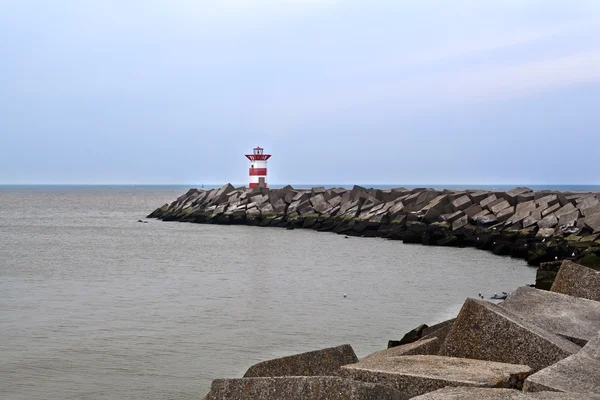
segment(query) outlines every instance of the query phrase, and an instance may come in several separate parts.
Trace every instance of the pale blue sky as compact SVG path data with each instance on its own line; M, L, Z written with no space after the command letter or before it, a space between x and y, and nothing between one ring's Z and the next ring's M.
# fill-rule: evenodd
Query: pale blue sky
M248 167L244 154L259 144L274 155L269 162L270 183L477 184L548 184L555 183L600 184L600 0L368 0L97 0L0 0L0 183L246 183Z

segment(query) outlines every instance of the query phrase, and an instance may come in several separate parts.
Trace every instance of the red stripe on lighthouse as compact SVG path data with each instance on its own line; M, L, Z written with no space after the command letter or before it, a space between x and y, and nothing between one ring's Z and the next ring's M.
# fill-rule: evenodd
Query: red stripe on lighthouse
M249 171L249 175L252 176L266 176L267 174L267 168L250 168Z
M249 186L250 189L254 188L259 186L259 183L250 183ZM265 182L264 186L265 188L267 187L267 183Z

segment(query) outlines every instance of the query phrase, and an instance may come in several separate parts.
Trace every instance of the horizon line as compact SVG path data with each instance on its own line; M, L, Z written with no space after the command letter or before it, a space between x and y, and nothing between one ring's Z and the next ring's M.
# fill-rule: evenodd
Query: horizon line
M409 183L372 183L357 183L270 183L269 186L281 186L292 185L305 186L309 185L322 186L340 185L344 186L355 185L362 186L366 185L403 186L441 186L445 185L452 186L463 186L467 185L484 186L584 186L600 186L600 183L562 183L558 182L554 183L480 183L473 182L465 183L433 183L429 182ZM0 182L0 186L203 186L223 186L229 184L233 186L246 186L248 183L236 183L232 182L220 183L137 183L133 182L129 183L84 183L80 182L68 183L59 183L55 182L47 183L4 183Z

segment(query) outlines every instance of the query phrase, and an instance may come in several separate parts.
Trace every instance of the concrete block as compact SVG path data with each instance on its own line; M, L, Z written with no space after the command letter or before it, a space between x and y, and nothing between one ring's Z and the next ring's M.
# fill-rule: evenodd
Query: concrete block
M497 200L497 198L495 194L491 194L480 202L480 206L483 208L485 208L490 204Z
M542 369L567 357L579 351L580 347L565 339L540 328L517 315L489 302L469 298L465 302L440 349L439 355L494 361L507 363L528 365L535 371Z
M340 375L347 378L366 382L384 384L412 397L448 386L497 387L506 388L520 387L525 377L531 373L531 368L525 365L515 365L488 361L430 355L414 355L412 356L404 356L368 359L355 364L343 366L340 370Z
M600 272L579 264L566 260L562 264L555 278L550 291L600 302Z
M600 302L590 300L524 286L519 288L508 296L506 300L498 304L499 307L518 315L541 328L565 338L580 346L584 345L591 339L595 337L600 330Z
M549 391L533 393L528 393L513 389L496 389L468 387L447 387L423 395L411 398L414 400L600 400L600 395L587 394L565 393L549 392Z
M392 347L372 353L362 358L360 361L375 358L382 358L399 356L410 355L436 355L439 350L441 341L436 337L432 337L430 338L417 340L417 341Z
M292 377L272 377L229 379L214 379L207 400L326 400L332 399L363 400L406 400L406 396L391 388L381 385L355 381L331 376L307 377L296 376Z
M541 213L542 218L546 216L551 213L559 210L561 206L557 203L543 210Z
M498 215L499 212L505 209L510 207L510 205L508 201L504 200L500 202L490 207L489 206L490 211L496 215Z
M339 368L343 365L354 363L358 361L354 351L348 343L344 345L307 352L266 361L251 366L244 375L245 378L252 377L296 376L315 376L334 375Z
M600 334L588 342L580 352L542 370L528 377L523 386L523 390L529 392L546 391L550 391L582 393L591 393L600 394Z
M540 229L547 228L553 228L558 224L558 220L555 214L550 214L548 215L538 222L538 226Z
M458 198L451 203L454 210L455 211L462 211L468 208L472 205L472 201L471 200L468 196L465 195Z

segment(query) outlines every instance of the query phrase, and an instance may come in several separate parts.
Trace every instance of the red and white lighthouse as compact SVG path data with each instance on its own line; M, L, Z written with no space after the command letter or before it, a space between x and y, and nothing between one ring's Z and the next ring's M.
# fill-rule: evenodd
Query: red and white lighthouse
M249 188L260 187L267 187L267 160L272 156L269 154L264 154L264 149L260 147L253 148L253 154L248 154L244 155L250 160L249 179L250 177Z

